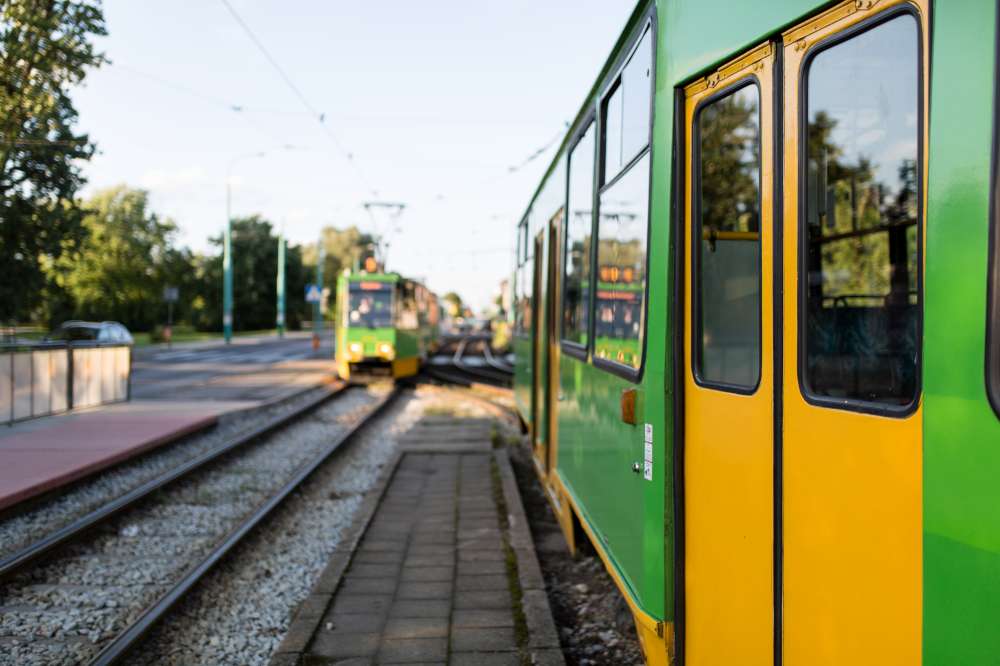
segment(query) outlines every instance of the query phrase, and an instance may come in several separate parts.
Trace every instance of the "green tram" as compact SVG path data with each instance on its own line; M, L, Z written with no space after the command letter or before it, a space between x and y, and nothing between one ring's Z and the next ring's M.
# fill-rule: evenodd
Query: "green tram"
M571 548L589 539L633 611L647 663L700 665L995 664L1000 660L1000 214L998 206L998 3L897 0L655 1L638 4L517 226L515 288L515 400L530 431L536 469Z
M337 278L336 365L339 376L344 379L357 379L379 377L404 377L416 375L422 363L438 343L440 307L437 297L423 285L394 273L345 272Z

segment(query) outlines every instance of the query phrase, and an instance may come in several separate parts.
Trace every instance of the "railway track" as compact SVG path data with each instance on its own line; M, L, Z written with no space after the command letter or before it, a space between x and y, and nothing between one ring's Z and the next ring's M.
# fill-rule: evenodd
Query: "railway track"
M208 573L274 512L302 484L329 461L400 393L398 388L374 397L358 387L325 392L292 411L242 434L137 487L0 560L0 664L51 663L115 664L120 662ZM57 606L69 606L80 601L81 615L99 615L95 630L83 636L73 633L73 620L54 631L45 628L45 614L54 600ZM65 638L60 659L50 659L53 639ZM93 597L104 599L94 611Z
M508 388L512 385L513 368L493 355L488 338L477 336L467 336L455 341L450 341L428 366L426 371L428 375L439 380L464 386L470 386L474 384L484 384L495 387ZM455 348L448 357L444 352ZM479 351L475 354L471 353L473 349Z

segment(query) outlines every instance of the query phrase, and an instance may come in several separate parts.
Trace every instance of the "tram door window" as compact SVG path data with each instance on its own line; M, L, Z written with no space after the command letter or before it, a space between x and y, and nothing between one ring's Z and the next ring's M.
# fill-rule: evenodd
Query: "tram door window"
M645 298L650 165L649 146L652 87L651 32L647 29L601 106L602 129L600 190L598 200L597 243L597 272L592 277L595 294L594 331L594 354L598 361L611 362L631 373L637 372L642 362L645 319Z
M761 258L760 250L760 95L758 86L750 82L702 107L696 120L697 146L694 228L694 326L694 366L696 375L701 382L752 391L760 379Z
M587 334L589 323L590 297L590 272L593 218L595 124L591 122L570 153L569 159L568 212L565 223L564 259L563 264L564 278L562 312L562 339L585 347L588 341Z
M804 389L814 398L859 401L899 408L913 404L917 396L920 319L919 262L920 177L918 167L919 97L917 24L912 16L899 16L816 54L806 67L806 127L805 236L806 285Z
M416 292L414 283L410 282L403 282L400 287L400 301L398 319L398 325L401 330L416 330L419 326L418 304L416 298Z

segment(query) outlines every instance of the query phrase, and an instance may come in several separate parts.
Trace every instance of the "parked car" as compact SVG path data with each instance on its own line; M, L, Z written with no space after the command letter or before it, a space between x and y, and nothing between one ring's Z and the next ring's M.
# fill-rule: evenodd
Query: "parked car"
M123 325L114 321L94 322L72 320L64 322L55 330L45 337L45 341L90 341L102 343L123 344L130 344L134 342L129 330Z

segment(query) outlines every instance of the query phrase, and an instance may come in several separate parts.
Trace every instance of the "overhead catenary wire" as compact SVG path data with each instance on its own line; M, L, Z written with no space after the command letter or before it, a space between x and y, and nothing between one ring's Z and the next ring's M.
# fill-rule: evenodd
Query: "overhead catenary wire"
M272 55L253 31L228 0L220 0L243 31L274 69L307 111L316 119L323 131L351 166L363 187L374 195L378 195L377 191L369 182L355 160L353 153L346 148L325 122L325 114L313 106L284 69Z

